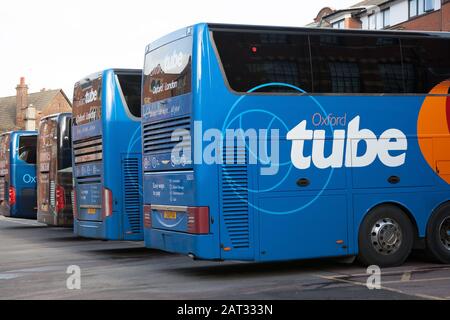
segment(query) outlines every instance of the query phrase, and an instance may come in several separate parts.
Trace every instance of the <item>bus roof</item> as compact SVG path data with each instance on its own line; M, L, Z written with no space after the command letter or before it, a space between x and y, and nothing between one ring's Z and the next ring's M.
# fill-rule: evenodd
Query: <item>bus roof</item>
M272 32L314 34L335 34L358 35L369 35L373 36L380 35L385 35L403 37L431 37L450 38L450 32L426 31L389 30L372 30L350 29L317 28L299 27L277 26L251 25L227 24L213 23L200 23L193 26L189 26L175 31L163 36L147 45L146 50L146 54L166 44L191 34L194 27L197 26L207 26L212 31L232 31L259 32L261 31Z
M104 73L107 72L122 73L131 73L133 74L142 73L142 69L136 69L118 68L108 68L110 69L106 69L92 73L82 78L81 80L77 81L75 85L86 82L86 81L90 81L99 77Z
M227 30L232 31L251 31L249 32L263 31L301 33L320 34L327 34L334 33L352 35L350 34L361 35L380 35L403 36L408 36L439 37L450 38L450 32L426 31L391 30L372 30L350 29L319 28L295 27L271 26L247 25L218 24L210 23L208 26L210 30L214 31L218 30L225 31Z
M41 118L40 122L44 121L49 119L56 118L64 116L72 116L72 113L66 112L62 113L59 113L48 115L42 118Z

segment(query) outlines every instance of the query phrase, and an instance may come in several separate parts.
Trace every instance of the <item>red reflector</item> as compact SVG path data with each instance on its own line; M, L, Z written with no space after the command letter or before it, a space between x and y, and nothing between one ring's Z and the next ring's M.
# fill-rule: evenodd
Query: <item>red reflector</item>
M78 218L77 207L76 191L74 188L72 192L73 196L73 204L72 202L73 209L72 207L73 211L73 215L74 219L77 219Z
M209 217L209 207L189 207L187 211L188 211L188 232L194 234L208 234L210 230Z
M60 185L58 185L55 190L56 206L56 212L60 212L64 210L65 206L65 192L64 188Z
M10 186L9 191L9 205L11 206L15 205L16 201L16 191L14 187Z
M252 53L257 53L258 50L257 47L252 47L251 49Z
M106 188L103 188L102 205L102 214L103 218L106 218L112 215L113 211L113 196L112 191Z
M149 229L153 226L152 225L151 214L152 210L150 205L144 205L144 228Z

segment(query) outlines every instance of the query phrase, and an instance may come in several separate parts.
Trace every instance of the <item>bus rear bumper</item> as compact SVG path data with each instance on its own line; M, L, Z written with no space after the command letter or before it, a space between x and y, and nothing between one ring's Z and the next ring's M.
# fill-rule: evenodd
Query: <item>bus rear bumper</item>
M45 224L49 226L60 227L72 227L73 225L73 215L68 213L64 213L54 214L46 212L38 212L37 218L38 222Z
M86 238L98 239L103 240L109 240L105 238L104 222L92 221L74 220L74 234L81 237Z
M220 249L214 246L214 235L197 235L153 229L146 229L144 231L144 241L147 248L160 250L168 252L192 256L197 259L206 260L220 260Z

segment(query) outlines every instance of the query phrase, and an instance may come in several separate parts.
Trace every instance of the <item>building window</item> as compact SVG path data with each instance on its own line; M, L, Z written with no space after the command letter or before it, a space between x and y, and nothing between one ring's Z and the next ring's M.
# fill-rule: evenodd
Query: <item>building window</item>
M332 24L332 27L336 29L344 29L345 27L345 22L344 24L345 19L341 19L343 20L340 20Z
M434 9L434 0L424 0L424 11L426 12L435 10Z
M381 12L382 16L382 22L383 26L381 27L385 28L390 26L390 9L386 9Z
M434 0L409 0L409 18L411 18L434 10Z
M418 15L418 0L409 0L409 18L414 17Z
M370 14L372 15L368 15L368 29L371 30L376 30L376 15L374 14Z

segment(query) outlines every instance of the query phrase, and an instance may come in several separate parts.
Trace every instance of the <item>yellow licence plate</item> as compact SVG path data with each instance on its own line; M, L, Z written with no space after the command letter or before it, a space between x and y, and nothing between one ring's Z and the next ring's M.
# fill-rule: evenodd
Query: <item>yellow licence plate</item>
M176 220L177 218L177 213L173 211L164 211L164 219L172 220Z
M96 209L94 208L88 208L87 213L91 215L95 215L96 213Z

